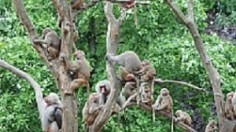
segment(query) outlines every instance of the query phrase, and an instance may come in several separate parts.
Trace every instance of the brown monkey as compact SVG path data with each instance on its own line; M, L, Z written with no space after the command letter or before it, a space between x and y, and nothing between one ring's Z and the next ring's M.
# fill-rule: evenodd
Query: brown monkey
M205 132L213 132L218 129L216 125L216 122L214 120L210 120L210 121L207 125L205 129Z
M169 113L172 111L173 103L171 96L169 94L169 90L166 88L162 88L160 92L160 94L157 99L155 103L155 104L152 105L152 107L156 110L161 110L165 111Z
M85 4L84 1L85 0L71 0L70 4L71 4L72 9L76 10L77 8L79 10L83 8Z
M225 107L225 114L226 118L230 119L230 120L234 119L234 108L232 103L233 95L234 97L234 92L229 92L228 94L227 92Z
M148 86L146 83L142 83L141 86L141 102L151 106L151 105L153 102L153 98L152 93L153 95L152 89L149 87Z
M87 102L86 102L84 107L82 111L83 115L82 113L83 117L83 121L85 122L85 126L90 125L92 124L99 113L103 106L103 104L102 106L100 102L101 96L100 98L101 94L97 93L93 93L89 95Z
M136 83L133 81L129 82L126 82L125 87L124 85L124 89L122 93L126 100L128 100L128 98L136 93L137 92L136 88L137 90Z
M189 114L181 110L177 110L175 114L176 114L177 118L176 117L176 122L181 121L185 124L189 126L191 126L192 120Z
M90 86L89 85L90 71L90 67L85 57L85 53L83 51L79 50L75 52L74 55L76 59L75 62L69 65L68 70L72 77L72 79L75 79L71 82L70 89L73 91L80 86L83 86L81 85L86 84L87 89L87 93L89 93Z
M123 66L128 73L134 73L134 71L139 71L141 68L141 62L139 57L135 52L131 51L126 51L122 53L121 54L116 56L108 55L107 54L106 59L110 62L114 62L120 65L121 66Z
M136 73L141 75L141 81L146 82L152 81L154 78L155 80L156 72L155 68L151 65L150 61L146 60L143 60L141 64L142 64L142 68L140 71L136 72Z
M129 73L124 67L120 66L119 69L119 76L120 80L125 81L125 82L128 81L134 81L134 79L135 79L133 74Z
M33 42L36 43L46 44L48 46L46 46L48 54L48 60L51 61L53 59L57 58L59 54L60 50L61 42L60 38L57 36L56 32L49 28L45 28L42 33L41 39L33 39Z
M51 93L46 97L44 99L46 106L43 112L42 120L42 124L43 132L56 132L62 128L62 104L60 100L59 101L59 96L55 93Z

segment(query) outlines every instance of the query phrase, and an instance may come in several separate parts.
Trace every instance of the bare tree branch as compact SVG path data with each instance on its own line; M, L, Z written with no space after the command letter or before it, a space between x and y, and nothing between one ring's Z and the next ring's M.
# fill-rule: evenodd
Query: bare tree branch
M158 83L174 83L188 86L189 87L202 91L206 92L206 89L197 87L197 86L190 84L186 82L174 80L163 80L159 78L160 79L155 79L155 82Z
M13 1L16 11L16 12L20 18L21 21L25 27L29 34L29 36L32 42L32 38L33 40L36 36L35 28L34 27L27 14L25 10L23 5L22 0L15 0ZM38 46L40 45L33 44L33 46L37 51L40 55L40 56L43 60L47 62L47 59L45 54L42 48L43 47Z
M207 53L200 35L194 22L195 21L190 20L186 17L183 14L179 9L172 1L173 0L166 0L166 1L168 5L179 19L184 22L185 26L187 27L191 34L194 41L195 46L201 58L203 64L205 68L209 78L211 84L213 89L214 94L214 98L216 107L217 115L218 115L219 127L221 127L225 119L225 116L223 110L224 105L223 107L224 102L221 88L220 76L217 70L213 65ZM193 17L192 5L192 1L190 0L189 7L190 7L189 11L190 19L194 19L190 17ZM221 95L222 95L222 96L218 96Z
M188 11L187 9L188 13L188 19L193 22L194 22L194 17L193 13L194 15L193 10L193 0L189 0L188 3Z
M2 67L8 70L13 73L29 82L32 87L33 87L35 94L36 101L38 110L40 115L41 122L42 124L42 118L44 108L45 110L46 105L45 100L44 102L42 92L40 86L30 75L23 71L11 65L4 61L5 60L0 59L0 67Z
M178 8L176 4L172 3L172 0L166 0L168 5L173 11L174 13L175 11L175 15L176 14L178 18L180 18L181 21L186 24L188 23L188 19L187 19L182 11Z

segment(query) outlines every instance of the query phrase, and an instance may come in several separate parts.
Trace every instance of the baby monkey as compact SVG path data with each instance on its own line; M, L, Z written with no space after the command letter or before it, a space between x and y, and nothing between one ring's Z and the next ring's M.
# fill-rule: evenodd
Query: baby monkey
M73 91L77 88L83 85L84 84L86 85L87 89L87 93L89 93L90 86L89 85L90 71L90 67L85 57L85 53L83 51L79 50L74 53L74 54L76 61L75 59L74 63L70 64L68 68L68 71L70 75L71 75L73 80L70 85L70 89Z
M156 101L155 104L152 105L152 108L155 110L161 110L165 111L169 113L172 112L173 103L172 98L169 94L169 90L166 88L162 88L160 92L160 95L158 96Z
M47 56L49 61L50 61L58 57L60 51L61 41L59 37L57 36L56 32L49 28L45 28L42 33L42 37L41 35L40 39L33 39L33 42L36 43L42 44L43 47L46 47L47 51ZM46 46L43 45L46 44Z
M92 124L98 115L103 106L100 102L101 94L97 93L93 93L89 95L87 102L86 102L84 107L82 111L83 115L82 113L83 117L83 120L85 124L85 128L87 128L87 126Z
M153 81L154 78L155 80L156 72L155 68L151 65L150 61L146 60L143 60L141 64L142 64L142 69L139 71L135 73L141 75L141 81L144 82L148 82Z
M152 94L153 94L152 90L146 83L142 83L141 86L141 102L146 104L150 106L151 106L151 105L153 102L153 98Z
M227 92L225 107L225 111L224 109L226 118L230 119L228 120L233 120L234 118L234 108L232 103L233 95L234 97L234 92L229 92L228 94Z
M189 126L191 125L192 121L192 120L189 114L181 110L177 110L175 114L176 114L177 118L176 117L176 122L181 121L185 124Z
M205 131L206 132L213 132L218 129L215 121L214 120L210 120L210 121L207 125Z

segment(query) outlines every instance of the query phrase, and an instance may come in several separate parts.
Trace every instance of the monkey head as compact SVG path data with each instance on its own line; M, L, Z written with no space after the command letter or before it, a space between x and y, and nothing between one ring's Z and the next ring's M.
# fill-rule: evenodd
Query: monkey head
M55 93L50 93L49 95L44 98L44 101L48 104L46 105L59 104L60 100L59 101L59 96Z
M150 65L150 61L148 60L143 60L141 64L143 66L145 66Z
M176 114L177 117L181 116L180 115L180 113L184 112L181 110L177 110L175 114Z
M103 81L99 81L96 85L96 90L97 92L102 94L106 96L110 94L111 86L111 84L109 80L101 80Z
M214 120L210 120L209 125L210 126L212 130L214 130L218 129L216 125L216 122Z
M74 55L75 58L79 60L80 59L84 57L85 55L85 54L82 50L78 50L76 51L75 51L73 55Z
M232 99L234 95L234 92L230 91L232 92L227 93L227 96L226 97L229 102L232 102Z
M166 88L162 88L160 92L161 95L164 96L168 96L169 94L169 90Z
M135 0L129 0L131 1L123 2L121 5L122 7L128 9L134 7L135 4Z

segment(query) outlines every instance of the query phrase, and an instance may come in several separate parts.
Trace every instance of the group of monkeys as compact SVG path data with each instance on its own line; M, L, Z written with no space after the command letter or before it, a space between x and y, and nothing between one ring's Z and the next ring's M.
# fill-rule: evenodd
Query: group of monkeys
M135 101L138 103L142 103L151 107L154 111L164 111L168 113L173 113L173 102L171 97L167 88L163 88L160 90L160 94L153 105L154 80L156 75L156 71L149 61L145 60L141 61L139 57L135 52L131 51L126 51L117 56L107 55L106 58L109 63L114 63L119 64L119 71L118 78L124 85L121 95L117 97L116 101L115 106L111 108L113 112L117 113L124 108L125 101ZM110 80L102 80L97 83L95 87L95 92L90 94L84 107L82 111L83 116L83 120L85 124L85 128L93 123L96 118L108 99L112 88ZM44 111L43 118L43 125L44 131L49 132L57 132L62 126L62 106L61 102L58 96L54 93L50 93L45 99L47 106ZM79 50L74 53L76 59L69 69L69 74L73 75L73 76L70 88L74 90L85 83L89 91L89 86L88 82L90 74L89 70L89 66L87 63L84 52ZM181 110L177 110L175 114L176 114L175 122L181 121L187 125L191 125L192 120L189 114ZM217 128L214 120L211 120L207 126L205 132L213 132ZM86 77L83 75L88 75ZM140 95L140 101L139 98Z

